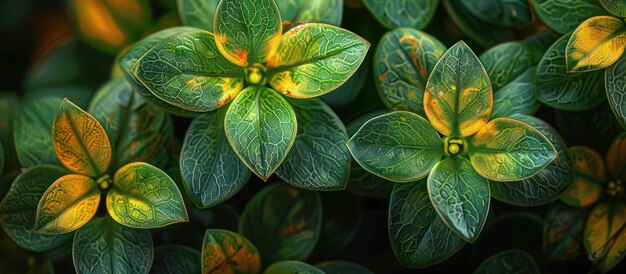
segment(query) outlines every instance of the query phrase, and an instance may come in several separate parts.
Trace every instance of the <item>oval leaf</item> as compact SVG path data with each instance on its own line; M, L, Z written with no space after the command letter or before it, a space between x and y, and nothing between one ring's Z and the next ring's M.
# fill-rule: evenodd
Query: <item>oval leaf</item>
M350 168L350 154L346 145L348 138L347 132L342 122L332 109L320 100L316 99L309 100L289 100L296 114L298 127L298 132L294 143L285 160L276 171L277 175L286 182L299 188L305 189L326 191L331 190L345 190Z
M250 274L259 273L261 266L261 258L255 246L246 238L236 233L225 230L215 229L207 229L204 236L202 251L202 273L208 274L215 273L248 273Z
M270 56L267 61L268 69L269 84L277 91L287 96L295 98L310 98L319 96L336 89L349 79L356 71L363 61L369 48L369 42L353 33L338 27L322 24L310 23L297 26L291 29L284 34L276 53Z
M136 229L123 226L106 217L95 218L77 232L74 240L72 253L75 270L79 273L148 273L152 263L154 255L152 240L149 230Z
M602 272L607 272L617 265L626 255L626 217L624 213L626 210L626 205L621 201L612 201L598 204L592 210L586 222L583 241L586 252L594 262L597 268Z
M445 45L431 35L417 30L406 28L400 28L387 33L382 37L376 50L373 63L376 87L383 102L389 108L395 110L407 110L420 114L424 113L423 99L427 81L430 74L437 61L446 50Z
M596 202L601 196L606 175L604 162L601 156L596 152L590 148L579 146L568 148L568 154L571 160L573 166L574 182L560 197L561 201L570 206L577 207L586 207Z
M389 180L399 182L409 182L422 178L428 174L432 168L441 158L443 154L443 147L441 139L434 128L423 118L416 114L403 111L398 111L382 115L367 121L349 141L347 145L356 161L366 170L376 175Z
M100 200L100 189L94 180L86 176L74 174L70 174L59 178L46 190L38 204L35 222L35 232L39 233L54 234L61 234L73 231L81 227L91 219L97 211Z
M626 104L623 103L626 99L626 56L622 56L616 63L605 70L605 85L608 102L615 116L624 129L626 127Z
M597 0L534 0L534 7L540 19L552 29L561 34L567 33L575 29L583 21L588 18L599 15L609 15L598 2Z
M251 172L238 157L230 145L224 132L224 118L225 110L220 110L207 113L195 118L187 130L181 151L180 162L180 170L184 185L190 199L198 208L207 208L222 203L240 191L245 185L250 177Z
M30 167L41 164L45 164L60 165L59 159L56 154L52 144L51 129L56 111L63 98L52 96L44 96L26 101L23 105L18 117L15 121L13 133L14 137L17 156L22 167ZM55 178L50 182L54 182Z
M164 245L166 246L161 246L155 249L154 254L154 259L150 271L151 274L167 274L190 273L201 273L201 253L198 251L189 247L180 245Z
M115 173L112 186L107 195L106 200L106 205L109 213L112 218L119 223L129 227L140 228L154 228L166 226L175 223L188 221L187 212L181 195L175 183L166 173L155 167L146 163L136 162L124 166Z
M555 203L549 208L545 218L544 227L544 235L543 246L544 252L551 260L566 260L575 258L582 254L582 237L585 221L589 210L569 207L560 203Z
M493 89L497 91L520 76L532 66L540 60L541 54L534 51L530 45L524 42L515 41L503 43L489 49L480 55L480 60L490 78Z
M38 165L25 170L15 179L8 192L0 204L0 218L2 221L2 227L8 236L20 246L25 249L37 252L42 252L49 251L60 246L71 238L74 234L42 234L34 232L35 218L39 201L45 192L55 180L67 174L68 171L60 167L49 165Z
M284 260L286 261L281 261L273 264L268 267L264 272L264 274L281 274L288 273L309 274L324 274L325 272L321 270L316 267L303 262L290 260Z
M467 242L474 242L482 230L489 210L490 196L488 181L477 173L467 159L459 157L451 157L443 160L436 165L433 169L427 180L428 190L429 195L435 209L444 222L456 233Z
M619 17L626 17L626 1L622 0L599 0L600 3L606 10Z
M418 29L422 29L426 27L434 16L439 0L410 1L395 0L364 0L363 3L367 8L382 25L389 29L393 29L403 27Z
M281 260L307 260L318 240L321 231L322 221L322 212L321 201L318 193L301 190L282 184L274 184L258 192L247 205L242 213L239 223L238 232L253 242L263 256L263 264L268 265Z
M475 170L482 176L488 179L496 181L513 181L526 179L536 174L542 169L558 157L558 153L554 147L544 135L528 124L507 118L498 118L491 121L471 138L469 152L471 163Z
M239 66L243 66L252 65L256 63L265 63L269 57L276 51L282 35L282 26L281 15L277 6L273 0L222 0L218 6L215 15L214 31L216 43L222 55L231 62Z
M601 78L601 72L592 72L581 74L571 74L566 73L566 57L565 53L569 35L564 35L551 46L546 52L537 66L537 71L535 76L536 94L538 100L551 107L562 110L584 110L589 109L599 104L606 99L603 90Z
M526 114L533 114L539 109L540 103L535 96L535 90L534 79L536 71L536 67L531 67L518 77L499 90L494 95L494 104L491 117L493 118L510 116L517 113Z
M442 134L448 136L463 137L472 135L486 124L491 114L493 102L493 95L490 80L481 62L467 45L462 40L450 48L438 61L429 77L424 97L424 109L432 125Z
M138 60L131 70L134 76L149 90L158 98L179 108L197 112L207 112L218 108L227 103L235 97L243 87L243 69L232 64L221 55L216 45L214 36L209 32L196 29L191 31L183 32L165 38L151 48Z
M297 131L297 120L294 110L282 96L269 88L252 86L245 89L234 101L229 107L225 115L224 128L227 139L238 156L253 172L263 180L267 180L283 161L294 142Z
M474 274L504 273L514 273L537 274L541 274L532 256L523 250L517 249L512 249L510 250L504 251L487 258L474 272Z
M566 49L566 64L567 72L583 72L596 70L608 67L620 58L626 47L626 24L620 19L609 16L596 16L586 20L574 30L568 42Z
M68 100L64 99L57 110L52 127L52 143L60 162L71 171L91 177L95 177L107 171L111 161L111 145L105 130L99 122L92 116L78 107Z
M440 263L459 251L466 243L450 229L438 215L429 198L426 179L406 184L395 184L389 203L388 222L388 232L391 246L397 259L405 267L421 269ZM419 215L419 219L414 217Z

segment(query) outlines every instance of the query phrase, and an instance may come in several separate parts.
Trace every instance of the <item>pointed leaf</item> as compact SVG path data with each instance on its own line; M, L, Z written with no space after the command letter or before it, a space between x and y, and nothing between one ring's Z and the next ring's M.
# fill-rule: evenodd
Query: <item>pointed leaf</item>
M551 107L562 110L584 110L589 109L599 104L606 99L603 90L600 71L578 74L566 73L566 48L568 41L569 35L564 35L551 46L546 52L537 66L537 71L535 76L536 92L537 99L543 103Z
M482 176L488 179L498 181L513 181L526 179L536 174L542 169L558 157L558 153L554 147L544 135L528 124L507 118L498 118L491 121L471 138L469 152L471 163L475 170Z
M2 227L8 236L20 246L25 249L37 252L43 252L48 251L60 246L71 238L74 235L70 233L64 234L42 234L34 232L35 219L39 201L45 192L54 181L62 176L66 175L68 171L60 167L49 165L38 165L25 170L15 179L8 192L0 204L0 219L2 219Z
M202 248L202 273L208 274L213 273L248 273L252 274L260 272L261 264L261 258L255 246L246 238L236 233L225 230L217 229L207 229L205 233Z
M626 127L626 103L624 103L626 99L626 54L614 64L605 70L605 85L608 102L615 116L624 129Z
M506 117L517 113L526 114L533 114L540 108L540 103L535 96L535 88L534 79L536 72L536 67L531 67L518 77L504 86L494 94L494 105L491 118Z
M459 251L466 243L450 229L438 215L429 198L426 178L419 181L405 184L395 184L389 203L388 224L388 232L391 246L397 259L404 267L422 269L440 263Z
M456 233L467 242L474 242L482 230L489 210L490 196L490 192L487 179L481 177L474 169L467 159L459 157L451 157L443 160L436 165L433 169L427 180L429 195L435 209L444 222Z
M224 128L227 139L241 160L258 176L263 180L267 180L283 161L294 142L297 131L297 120L293 109L281 95L268 88L251 86L245 89L234 101L229 107L224 120Z
M386 33L381 39L374 55L374 71L376 87L383 102L388 108L396 110L407 110L420 114L424 113L423 95L429 75L438 60L446 50L446 46L434 37L424 32L407 28L400 28Z
M587 253L597 264L598 269L602 272L607 272L616 266L626 255L626 215L623 213L626 212L626 205L621 201L612 201L598 204L594 207L587 219L584 232L584 246Z
M266 63L267 59L276 51L282 35L282 26L281 15L277 6L274 0L222 0L218 6L215 15L214 31L216 43L222 55L231 62L239 66L243 66L252 65L256 63Z
M353 33L338 27L315 23L310 23L297 26L291 29L284 34L276 53L267 59L269 83L275 90L290 97L297 98L310 98L319 96L336 89L349 79L359 67L363 61L369 48L369 42Z
M97 211L100 200L100 189L94 180L86 176L74 174L70 174L59 178L46 190L38 204L35 222L35 232L39 233L54 234L61 234L73 231L81 227L91 219Z
M608 67L620 58L626 47L626 24L620 19L609 16L598 16L587 19L572 33L566 48L566 66L568 72L583 72L596 70Z
M603 191L606 178L606 174L604 162L601 156L595 151L589 148L580 146L575 146L568 149L568 154L571 160L573 166L572 171L574 175L574 180L572 184L560 197L561 201L570 206L577 207L586 207L596 202L600 197Z
M613 178L620 179L626 179L626 133L624 133L619 136L615 138L611 144L606 155L606 166L609 176Z
M534 3L535 10L541 20L547 24L550 28L560 34L564 34L574 30L578 25L586 19L594 16L603 15L608 15L608 13L600 4L597 0L535 0Z
M480 61L468 46L462 40L450 48L438 61L430 75L424 96L424 109L432 125L442 134L448 136L464 137L472 135L485 125L491 115L493 102L493 95L490 80L483 66Z
M309 274L324 274L325 272L321 270L316 267L303 262L291 260L282 261L272 264L262 273L267 274L281 274L288 273Z
M348 261L335 260L331 261L327 261L315 264L315 266L326 273L341 274L374 274L374 272L359 264Z
M622 0L599 0L600 3L606 10L619 17L626 17L626 1Z
M290 22L323 23L340 26L343 12L343 0L323 0L319 1L299 0L276 0L276 4L278 5L284 22Z
M154 259L150 271L151 274L167 274L190 273L201 273L201 253L198 251L189 247L180 245L166 245L157 247L154 252Z
M320 235L322 223L322 210L320 198L318 193L298 189L282 184L275 184L267 187L257 193L247 205L241 215L238 228L239 233L248 238L258 249L263 258L263 265L265 266L281 260L306 260L314 249Z
M409 182L422 178L428 174L432 168L441 158L443 154L443 147L441 139L434 128L423 118L413 113L402 111L397 111L376 117L366 122L349 141L347 145L356 161L366 170L376 175L389 180L399 182Z
M215 39L211 32L194 29L194 30L173 35L162 40L143 55L132 68L133 75L149 90L160 99L179 108L197 112L207 112L218 108L232 100L243 87L243 69L236 66L221 56L215 43Z
M422 29L426 27L434 16L439 1L437 0L414 1L392 0L364 0L363 3L367 8L382 25L389 29L393 29L403 27L418 29Z
M78 107L68 100L64 99L57 110L52 127L52 143L60 162L71 171L92 177L95 177L107 171L111 161L111 145L105 130L99 122L92 116Z
M299 188L305 189L326 191L331 190L345 190L350 168L350 153L345 144L349 141L345 127L340 119L331 108L318 99L296 100L290 100L296 114L298 127L298 132L294 144L281 165L276 171L277 175L286 182Z
M136 162L124 166L116 172L113 180L113 184L106 197L106 205L109 213L112 218L119 223L129 227L140 228L154 228L166 226L175 223L188 221L187 212L181 194L173 180L164 172L157 168L146 163Z
M526 252L520 249L511 249L496 254L486 259L474 272L474 274L507 273L514 273L537 274L541 274L532 256Z
M544 252L551 260L566 260L576 258L582 254L582 239L584 226L587 215L589 211L586 209L573 208L559 203L554 203L548 210L546 214L544 226L544 237L543 246Z
M207 113L197 117L193 120L187 131L181 150L180 165L180 170L183 182L189 198L199 208L211 207L225 201L240 191L245 185L250 177L251 173L244 163L240 160L228 142L224 129L224 116L226 109L219 110Z
M75 270L79 273L148 273L152 263L154 255L152 240L149 230L144 230L126 227L121 225L107 217L98 217L91 221L77 232L74 240L72 252Z
M15 142L16 153L22 167L30 167L41 164L47 164L60 165L59 159L56 154L52 143L51 130L55 114L58 107L62 101L62 98L51 96L45 96L29 100L24 103L18 117L15 121L13 134ZM52 182L57 178L54 178Z
M221 0L176 0L178 14L183 24L194 27L209 31L213 31L214 24L215 12L220 1Z

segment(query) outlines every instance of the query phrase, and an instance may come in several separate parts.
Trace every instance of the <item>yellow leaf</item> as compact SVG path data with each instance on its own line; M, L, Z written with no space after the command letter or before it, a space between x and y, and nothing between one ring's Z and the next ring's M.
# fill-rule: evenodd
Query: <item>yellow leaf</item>
M620 58L626 46L626 25L621 19L609 16L597 16L588 19L578 26L569 39L566 50L566 67L568 72L579 72L596 70L608 67Z
M593 258L601 272L606 272L618 264L623 259L626 254L626 205L619 201L601 203L594 207L587 220L584 235L584 245L588 255Z
M568 149L569 155L573 164L574 181L564 193L560 195L560 199L569 206L582 207L588 206L596 202L601 195L606 174L604 162L601 156L595 151L589 148L580 146L576 146Z

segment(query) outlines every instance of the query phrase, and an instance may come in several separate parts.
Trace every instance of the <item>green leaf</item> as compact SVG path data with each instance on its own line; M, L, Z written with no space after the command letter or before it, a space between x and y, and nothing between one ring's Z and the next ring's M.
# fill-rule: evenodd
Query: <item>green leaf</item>
M456 157L447 158L438 163L433 169L427 180L428 190L429 195L434 207L438 214L443 220L455 233L468 242L474 242L482 230L489 210L490 198L490 193L488 180L480 176L474 169L467 159L456 156Z
M476 17L490 24L501 26L520 28L528 27L532 23L533 17L531 8L528 0L483 0L481 1L462 1L463 6L472 14Z
M599 15L609 15L598 2L597 0L534 0L534 6L539 18L553 30L560 34L564 34L574 30L581 22L588 18Z
M112 218L119 223L129 227L140 228L157 228L180 222L187 222L188 218L186 209L181 194L173 180L164 172L154 166L141 162L135 162L124 166L115 173L112 186L109 190L106 199L106 205L109 213Z
M154 257L152 265L150 269L150 274L167 274L190 273L201 273L201 253L198 251L189 247L180 245L165 245L157 247L154 251Z
M315 264L315 266L321 270L326 273L339 274L374 274L374 272L359 264L348 261L344 261L337 260L333 261L327 261Z
M286 182L299 188L314 190L345 190L350 168L350 154L345 144L349 141L346 129L339 117L334 113L332 109L318 99L300 100L288 100L296 113L298 128L298 132L294 143L281 166L276 171L277 175Z
M487 123L492 112L493 100L493 94L489 77L480 61L472 51L464 42L460 41L450 48L438 61L429 77L424 96L424 109L432 125L441 133L447 136L462 137L469 136L475 133Z
M472 166L482 176L488 179L496 181L513 181L526 179L536 174L559 156L555 148L544 135L528 124L507 118L498 118L491 121L472 137L470 141L469 154Z
M423 97L429 75L438 60L446 50L446 46L429 34L417 30L406 28L400 28L386 33L381 39L375 53L373 62L376 87L383 102L388 108L395 110L408 110L420 114L424 113Z
M351 32L341 28L329 25L314 23L310 23L297 26L291 29L284 34L275 54L268 57L267 64L269 84L277 91L287 96L295 98L310 98L319 96L334 90L347 81L356 71L364 60L370 45L366 40Z
M300 0L276 0L276 4L277 4L282 16L282 20L285 22L290 22L294 23L298 22L313 23L324 23L339 26L341 23L343 11L343 0L320 0L316 1Z
M626 1L622 0L599 0L600 3L606 10L619 17L626 17Z
M221 0L176 0L177 9L179 17L184 25L195 27L205 30L209 31L213 31L214 24L215 12L220 1Z
M297 189L283 184L273 184L260 191L252 198L243 211L239 221L238 232L253 242L263 256L263 265L266 266L281 260L307 260L318 240L322 224L322 208L319 193Z
M52 164L61 165L52 145L51 130L55 112L63 99L52 96L46 96L26 101L22 106L22 110L15 121L13 134L15 142L15 147L21 166L26 168L41 164Z
M261 257L256 247L246 238L236 233L225 230L217 229L207 229L205 233L202 248L202 273L249 273L251 274L260 272L261 264Z
M221 0L215 13L214 30L216 43L222 55L231 62L239 66L246 66L258 63L266 63L267 59L276 51L282 35L282 26L281 15L278 8L274 0Z
M245 185L250 177L251 173L244 163L240 160L228 142L224 129L224 120L225 108L220 110L207 113L195 118L187 130L181 151L180 162L180 171L187 194L191 201L199 208L207 208L222 203L240 191Z
M576 258L582 254L582 235L586 218L589 210L570 207L560 203L554 203L548 210L545 217L543 248L545 254L552 260L567 260Z
M74 234L42 234L34 232L35 218L39 201L52 182L68 173L68 171L60 167L49 165L38 165L25 170L15 179L8 192L0 204L0 216L2 227L10 238L23 248L31 251L40 252L48 251L60 246L71 238Z
M510 204L520 206L536 206L545 204L558 199L561 194L570 186L574 179L572 171L572 163L567 156L567 148L565 143L559 135L558 132L547 123L539 119L528 115L520 114L516 114L509 117L515 120L526 123L544 135L554 147L559 157L546 166L533 176L527 179L519 181L513 181L504 183L500 182L490 181L491 196L500 201Z
M626 212L626 205L621 201L607 201L596 205L589 214L585 226L583 242L587 254L594 262L595 267L603 273L607 272L619 264L626 255L626 217L623 212Z
M133 74L132 69L133 67L142 56L161 41L171 36L183 33L192 32L196 30L195 28L187 27L173 27L156 32L137 42L121 57L119 63L125 78L129 81L133 88L143 96L145 100L154 104L159 108L177 115L189 117L197 115L199 113L177 107L162 100L154 94Z
M388 220L388 232L391 246L398 261L405 267L419 269L428 267L442 262L457 252L464 246L465 242L450 229L438 215L429 198L426 179L415 182L404 184L395 184L389 203Z
M541 273L538 268L532 256L526 252L520 249L511 249L496 254L486 259L474 272L474 274L507 273L516 273L539 274Z
M540 103L535 96L535 87L534 80L536 72L536 67L531 67L518 77L499 90L494 95L494 103L491 118L504 117L510 116L517 113L522 114L533 114L540 108Z
M443 154L443 147L441 139L434 128L423 118L416 114L404 111L396 111L373 118L365 123L349 141L347 145L356 161L366 170L385 179L397 182L409 182L425 177L436 163L440 160Z
M568 42L566 49L566 64L567 72L584 72L602 69L611 65L620 58L626 47L626 24L620 19L610 16L596 16L586 20L574 30Z
M89 111L102 125L111 141L114 152L114 170L128 163L135 162L146 162L158 166L165 166L168 156L168 150L163 148L169 147L173 134L171 118L164 112L147 104L143 99L135 93L129 83L123 78L115 78L108 82L96 92L89 106Z
M363 89L365 83L370 76L369 71L370 66L366 65L361 65L356 71L349 79L336 89L332 92L327 93L318 97L332 107L341 107L345 106L349 104L360 94ZM369 64L368 57L367 55L365 61L364 59L364 63Z
M61 234L71 232L81 227L91 219L95 214L98 208L100 200L100 189L94 180L83 175L73 174L69 174L56 179L43 194L38 204L34 227L35 232L39 233L54 234Z
M530 68L539 62L543 54L542 50L532 46L531 41L515 41L513 42L506 42L493 47L481 54L479 58L490 78L494 90L499 90L525 73ZM536 34L538 35L532 38L539 39L541 34Z
M231 63L220 54L213 33L197 29L178 33L163 39L147 51L134 65L131 70L132 74L155 96L167 103L186 110L197 112L207 112L218 108L227 103L235 97L243 87L243 69Z
M616 63L605 70L605 85L608 102L615 116L621 125L626 129L626 107L623 103L626 98L626 57L622 56Z
M402 27L418 29L422 29L426 27L434 16L439 0L410 1L398 0L364 0L363 3L367 8L382 25L389 29L393 29Z
M91 221L77 232L74 239L73 248L73 258L75 270L79 273L148 273L152 263L154 255L152 240L149 230L145 230L126 227L121 225L107 217L98 217Z
M263 180L267 180L283 161L294 143L297 131L297 122L294 110L282 96L269 88L252 86L245 89L228 108L224 121L224 128L227 139L238 156L253 172Z
M572 164L572 170L574 177L574 181L571 185L560 197L561 201L570 206L575 207L586 207L595 203L602 195L604 188L604 184L607 180L606 169L603 158L595 151L589 148L581 146L575 146L569 148L567 152Z
M487 48L503 42L519 39L519 30L512 28L508 28L502 27L488 23L476 17L465 8L464 3L467 0L448 0L444 1L441 1L450 18L462 32L483 47Z
M324 274L325 272L321 270L316 267L303 262L292 260L284 260L286 261L281 261L273 264L268 267L264 272L264 274L281 274L288 273L309 274Z

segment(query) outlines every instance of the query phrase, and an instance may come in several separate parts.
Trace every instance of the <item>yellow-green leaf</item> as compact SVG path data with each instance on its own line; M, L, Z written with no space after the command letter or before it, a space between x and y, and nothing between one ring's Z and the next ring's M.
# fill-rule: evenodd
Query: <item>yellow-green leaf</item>
M271 86L281 93L294 98L308 98L320 96L337 88L349 79L360 66L369 48L369 42L353 33L341 28L324 24L311 23L297 26L291 29L284 34L276 53L270 56L267 62Z
M584 233L584 246L587 253L597 265L601 272L607 272L617 265L626 255L626 213L626 205L620 201L613 201L611 202L606 202L596 205L588 217Z
M597 16L588 19L578 26L569 39L566 49L566 64L567 72L581 72L597 70L608 67L620 58L626 47L626 24L620 19L609 16Z
M482 129L471 138L469 152L471 163L475 170L482 176L488 179L496 181L515 181L525 179L534 175L559 156L554 147L544 135L528 124L508 118L497 118L482 127Z
M489 119L492 111L493 95L491 84L487 73L478 58L462 40L450 48L438 61L429 77L424 96L424 109L432 125L441 133L448 136L462 137L469 136L475 133L485 125Z
M601 156L595 151L589 148L580 146L576 146L568 149L568 153L573 166L574 181L566 191L561 194L560 198L566 205L577 207L586 207L596 202L602 193L603 187L603 183L606 179L606 174L604 162Z
M276 50L280 41L282 33L282 22L280 13L277 6L273 0L222 0L219 4L216 11L214 26L215 38L217 46L224 57L234 64L241 66L251 65L257 63L265 63L268 57L272 55Z
M230 231L218 229L207 229L205 233L202 248L202 273L207 274L226 274L233 273L250 274L259 273L261 266L261 260L260 255L256 247L248 239L241 235Z
M94 177L103 173L108 169L111 159L111 147L109 139L102 125L91 115L84 111L65 98L60 105L55 116L52 127L52 144L61 163L70 170L90 177Z
M116 172L113 181L113 185L107 194L106 205L109 213L113 219L119 223L129 227L140 228L154 228L166 226L175 223L188 221L188 215L181 194L173 180L164 172L157 168L146 163L136 162L124 166Z
M57 179L44 193L38 205L35 223L35 231L38 233L59 234L71 232L81 227L91 219L97 211L100 200L100 189L93 179L82 175L70 174Z

